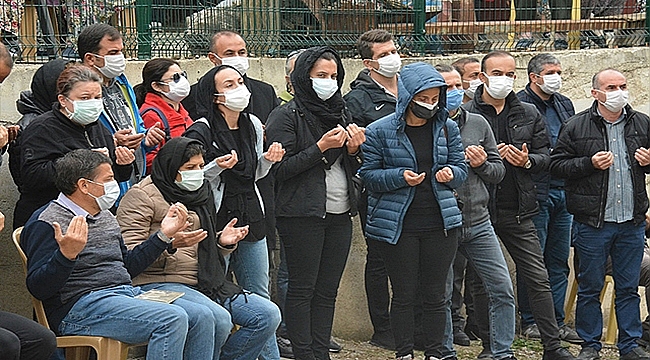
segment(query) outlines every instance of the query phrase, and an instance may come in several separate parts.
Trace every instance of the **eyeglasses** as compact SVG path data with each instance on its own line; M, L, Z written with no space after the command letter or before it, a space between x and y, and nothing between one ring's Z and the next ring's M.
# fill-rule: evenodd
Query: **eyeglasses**
M161 79L160 83L161 82L163 82L165 83L169 81L173 81L174 83L178 83L180 80L182 75L186 80L188 77L186 71L181 71L183 72L175 73L173 74L171 78Z

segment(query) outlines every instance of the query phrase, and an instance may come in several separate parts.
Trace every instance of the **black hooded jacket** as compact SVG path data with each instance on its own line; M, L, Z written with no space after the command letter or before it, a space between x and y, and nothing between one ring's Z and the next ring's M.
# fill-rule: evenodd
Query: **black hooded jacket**
M338 157L342 156L342 163L348 179L348 194L350 202L350 212L353 216L357 211L357 199L354 193L354 176L361 164L361 157L357 154L349 155L345 146L338 149L331 149L322 153L316 144L324 132L334 128L332 118L338 118L337 123L344 127L351 122L351 117L344 104L340 91L344 76L344 70L340 59L334 50L328 47L316 47L305 50L296 61L292 77L296 97L286 104L275 109L269 117L266 128L267 142L280 142L286 150L284 158L273 166L276 183L276 217L315 217L324 218L326 214L326 200L327 194L325 172ZM309 75L311 68L324 52L330 52L336 56L339 89L332 97L324 102L318 98L312 87ZM310 111L311 106L305 104L308 102L314 104L322 109L327 108L332 109L340 107L340 115L334 112L329 113L327 124L323 118Z
M352 121L359 126L365 127L374 121L395 112L397 98L389 94L370 77L369 69L365 69L360 72L355 80L350 85L351 89L344 97L347 107L352 115Z

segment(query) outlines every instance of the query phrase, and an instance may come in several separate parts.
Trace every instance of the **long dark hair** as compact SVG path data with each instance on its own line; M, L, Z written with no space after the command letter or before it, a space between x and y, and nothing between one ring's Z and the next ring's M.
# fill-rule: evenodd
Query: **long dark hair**
M134 87L134 91L136 95L136 100L138 107L141 107L144 102L146 95L149 93L161 94L152 88L151 84L154 82L161 81L162 78L172 65L180 65L177 61L167 58L156 58L147 62L143 68L142 75L143 82Z

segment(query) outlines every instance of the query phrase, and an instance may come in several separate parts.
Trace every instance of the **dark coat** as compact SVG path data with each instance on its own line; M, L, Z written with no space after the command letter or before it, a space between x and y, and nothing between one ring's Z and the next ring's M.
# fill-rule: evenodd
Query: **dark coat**
M370 77L368 69L364 69L359 73L357 78L350 85L351 89L344 97L347 107L352 115L352 121L359 126L365 127L374 121L395 112L397 102L396 98L388 94Z
M62 157L69 152L78 149L107 148L113 161L113 169L116 181L125 181L130 178L133 168L132 164L128 165L115 165L115 149L113 137L110 133L99 121L83 127L73 122L58 110L55 103L53 110L46 112L32 121L24 130L21 136L20 155L20 175L22 183L19 189L21 193L14 212L14 228L21 226L27 221L33 212L50 201L56 198L59 192L54 183L56 175L54 166L57 159Z
M552 153L550 170L552 175L565 179L565 187L568 211L574 215L574 219L582 223L599 228L603 226L605 213L609 176L609 171L595 169L592 163L591 158L596 152L609 150L608 140L603 118L597 113L597 101L591 107L575 115L561 129L557 143ZM645 186L645 174L650 173L650 165L642 167L634 157L635 152L639 147L650 148L650 119L647 115L634 111L629 105L625 108L626 114L624 129L626 145L629 159L634 197L634 221L637 225L645 221L645 214L648 208L648 199Z
M326 195L325 171L330 165L316 144L319 139L315 139L303 114L297 108L296 104L293 100L275 109L269 117L266 128L267 142L280 142L287 151L282 161L274 165L274 172L276 183L276 217L304 217L315 216L323 219L326 214ZM351 215L355 215L357 211L357 198L354 192L354 185L353 178L362 162L360 155L348 155L345 150L342 163L348 177L348 193L351 207L350 211Z
M507 136L507 142L520 149L525 142L529 150L529 158L532 165L529 170L522 167L506 166L506 171L514 171L513 175L517 189L512 190L518 192L519 208L516 215L518 219L530 218L538 212L537 192L531 175L547 171L550 160L549 151L549 142L544 121L541 115L533 105L521 102L513 91L505 98L509 106ZM482 97L485 85L481 85L477 89L473 100L463 105L463 108L470 112L479 114L486 118L493 128L496 115L494 107L483 102ZM496 187L491 186L492 194L490 208L491 216L495 223L497 219L496 198ZM498 143L498 134L495 135Z
M550 98L553 106L563 124L570 118L575 115L575 110L572 101L567 97L558 93L554 93ZM531 90L529 82L525 88L517 93L517 97L523 102L532 104L536 107L540 114L547 124L545 115L548 105L548 103L543 100L535 93ZM543 173L534 174L533 179L537 188L537 197L538 201L546 201L548 198L549 190L551 179L550 173L546 172L541 172ZM552 145L551 135L549 127L547 125L547 134Z

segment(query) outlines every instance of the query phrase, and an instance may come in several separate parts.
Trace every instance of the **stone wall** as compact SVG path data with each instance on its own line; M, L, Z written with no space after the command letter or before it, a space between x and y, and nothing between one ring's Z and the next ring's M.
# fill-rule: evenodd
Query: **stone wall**
M578 111L588 107L592 101L589 94L591 78L595 72L606 67L619 68L627 77L633 106L637 109L650 114L650 86L648 85L650 48L631 48L556 52L556 56L561 60L563 67L563 86L562 93L573 99ZM359 229L356 219L352 248L340 288L335 319L334 335L347 339L368 340L372 332L366 305L363 275L365 260L365 243ZM10 232L13 208L17 199L17 192L7 169L6 155L0 170L0 209L6 216L7 229L0 234L0 253L5 254L0 260L0 277L2 284L0 291L0 309L14 312L31 317L31 306L29 297L24 286L24 277L21 263L10 239ZM32 75L38 67L37 65L16 65L12 73L0 87L0 119L6 122L16 122L20 117L15 108L15 101L21 91L29 88ZM284 59L251 59L250 76L273 84L278 91L284 89ZM181 67L188 72L192 84L213 65L206 58L181 61ZM517 78L514 89L519 90L527 83L526 65L534 53L515 54L517 62ZM343 61L347 72L344 91L348 90L349 84L363 67L360 60L351 59ZM144 62L128 62L126 74L134 84L139 83L141 70ZM433 64L442 63L450 63L463 56L449 56L420 59L404 59L405 63L417 61L426 61Z

